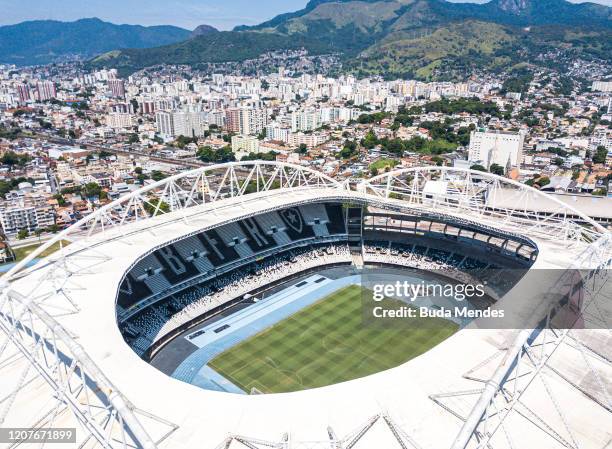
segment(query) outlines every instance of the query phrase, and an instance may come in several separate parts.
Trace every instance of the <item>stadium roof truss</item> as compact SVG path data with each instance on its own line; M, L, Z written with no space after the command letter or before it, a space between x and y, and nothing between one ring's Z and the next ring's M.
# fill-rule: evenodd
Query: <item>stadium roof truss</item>
M526 234L558 239L565 242L593 242L606 230L577 210L558 200L524 184L487 173L448 167L418 167L388 172L362 182L358 187L359 191L410 207L439 213L467 217L478 222L492 223L495 227ZM525 205L534 203L534 199L543 197L557 206L553 213L541 214L535 210L526 208ZM499 200L503 196L503 205Z
M0 368L20 362L23 369L18 376L4 379L0 391L0 425L17 425L11 419L11 410L23 406L32 417L27 426L50 427L61 421L64 427L78 426L82 431L78 447L133 447L156 448L177 428L176 424L137 408L128 398L130 393L119 391L98 367L78 341L78 335L73 335L60 324L62 314L79 312L81 305L71 300L71 291L85 289L78 278L95 269L97 262L112 260L112 255L104 252L103 243L112 240L120 240L133 233L143 233L171 220L189 221L193 213L211 213L220 204L247 208L251 199L271 194L289 196L294 192L312 192L313 199L332 193L342 200L376 204L387 203L407 211L435 213L510 232L563 243L581 254L575 264L592 270L593 280L586 289L607 278L610 266L612 242L610 233L582 213L557 200L558 210L552 214L542 215L522 205L546 195L530 187L492 174L442 167L423 167L393 171L357 183L339 182L319 172L302 166L273 162L254 161L215 165L181 173L146 186L94 211L41 246L2 277L2 294L0 298ZM483 388L477 391L434 394L430 398L441 405L448 395L474 394L479 398L468 416L459 415L464 424L452 448L492 447L491 442L498 429L504 430L504 420L517 409L522 395L546 365L550 355L568 338L580 341L573 335L548 329L546 325L541 329L522 331L503 356L492 379L482 379ZM307 446L351 449L376 422L384 423L401 448L419 448L418 443L381 411L351 434L339 439L329 427L330 440ZM230 448L235 442L245 447L305 447L285 436L277 443L231 435L220 447ZM61 250L29 267L31 261L57 243ZM611 411L610 393L603 388L601 402ZM32 273L45 273L34 282L18 282ZM567 447L579 447L571 438L559 437ZM497 197L503 193L505 207L498 205ZM508 447L514 447L507 432ZM579 343L580 351L590 351ZM585 356L585 369L591 368ZM535 347L546 349L536 354ZM528 374L522 370L529 364Z

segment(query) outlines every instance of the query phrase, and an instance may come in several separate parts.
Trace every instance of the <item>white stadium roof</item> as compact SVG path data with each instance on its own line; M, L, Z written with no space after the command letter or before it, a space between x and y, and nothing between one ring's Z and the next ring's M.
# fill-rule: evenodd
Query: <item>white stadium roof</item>
M500 189L514 190L514 198L543 194L495 176L460 170L448 171L435 167L394 172L366 181L355 190L302 167L274 163L248 163L210 167L169 178L115 202L56 237L72 241L71 245L28 270L23 262L5 276L0 309L0 369L0 427L78 427L83 447L152 447L164 448L269 447L399 448L404 447L429 448L489 447L496 448L605 448L612 440L612 332L606 330L540 331L464 329L426 353L398 367L368 377L326 387L292 393L265 395L235 395L205 390L168 377L138 357L124 341L116 322L115 300L122 277L141 256L178 238L253 214L314 201L354 201L390 207L408 212L436 214L526 236L538 245L539 255L532 269L566 269L573 266L590 269L609 262L611 236L592 221L589 230L566 217L577 215L586 223L589 218L557 202L550 208L558 216L542 220L508 201L504 211L487 209L486 201ZM146 219L143 208L149 192L158 192L174 211ZM431 197L424 196L426 181L445 179L446 189L435 188ZM256 185L255 192L247 193L246 185Z

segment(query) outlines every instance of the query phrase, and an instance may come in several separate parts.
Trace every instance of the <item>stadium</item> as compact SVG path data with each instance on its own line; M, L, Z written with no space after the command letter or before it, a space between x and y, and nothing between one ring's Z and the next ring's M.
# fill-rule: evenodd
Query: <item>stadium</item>
M612 448L612 344L609 270L612 257L612 234L580 211L532 188L491 174L443 167L405 168L370 178L340 182L309 168L281 163L256 161L215 165L183 173L149 185L100 208L48 242L5 274L0 305L0 427L77 428L77 442L64 447L221 448L543 448ZM430 284L482 282L487 285L487 297L469 304L475 310L504 309L512 315L503 325L480 319L466 321L424 317L413 327L392 329L363 325L364 275L388 282L406 278ZM31 266L30 260L60 241L62 249ZM420 306L435 311L445 304L423 297Z

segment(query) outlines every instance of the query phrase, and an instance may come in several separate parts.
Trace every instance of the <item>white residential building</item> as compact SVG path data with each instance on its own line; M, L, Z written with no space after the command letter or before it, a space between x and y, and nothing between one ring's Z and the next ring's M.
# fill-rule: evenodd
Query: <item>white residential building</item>
M174 125L173 114L169 112L156 112L156 124L157 132L165 138L169 138L174 137L175 133Z
M608 92L612 92L612 81L594 81L591 88L593 91Z
M278 123L272 123L266 126L266 138L270 140L285 142L289 142L289 136L291 132L291 128L287 127L288 126L283 126Z
M326 142L329 138L327 134L321 133L305 133L300 132L296 133L290 133L288 142L290 146L298 147L304 143L308 148L313 148Z
M202 112L165 112L161 111L156 113L156 127L159 134L166 138L173 138L182 135L186 137L202 137L208 128L206 124L206 114Z
M609 130L603 127L599 127L594 130L593 135L589 139L589 146L591 150L596 150L598 146L603 146L607 151L612 151L612 131Z
M135 125L133 123L132 115L128 113L109 113L106 118L106 125L114 129L121 129L130 128Z
M22 199L6 203L0 207L0 221L3 231L6 235L16 235L20 230L25 229L29 232L48 227L55 224L55 216L53 212L53 208L45 203L35 204L29 202Z
M313 131L321 126L321 115L319 111L312 109L309 110L294 112L291 115L291 128L292 132L303 131Z
M233 135L231 140L232 150L235 154L240 154L259 153L259 141L256 136L240 135ZM236 158L239 159L239 157Z
M502 166L505 170L520 166L523 158L523 147L525 136L521 133L492 132L488 131L472 131L470 138L468 160L473 164L479 164L489 169L492 164L496 164Z
M201 112L179 112L173 114L175 136L178 136L182 135L188 137L201 137L208 128L206 124L206 114Z

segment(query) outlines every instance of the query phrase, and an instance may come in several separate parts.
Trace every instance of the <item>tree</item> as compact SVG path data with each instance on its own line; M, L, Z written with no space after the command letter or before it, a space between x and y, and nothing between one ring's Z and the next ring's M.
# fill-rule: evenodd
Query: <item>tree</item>
M175 146L182 149L187 145L191 143L196 143L197 141L198 140L192 137L188 137L181 135L176 138L176 139L174 143Z
M498 164L495 164L495 163L490 166L490 172L497 175L502 176L505 174L505 171L503 167Z
M602 164L605 163L607 156L608 153L607 149L603 146L598 146L596 150L595 154L592 159L594 163Z
M208 146L204 146L199 148L196 154L198 158L204 162L214 162L215 158L215 151L212 147Z
M484 172L487 172L487 169L483 166L479 164L475 164L470 167L471 171L472 170Z
M354 156L357 152L357 144L355 141L351 141L347 139L344 143L342 150L338 153L337 157L344 159L349 159Z
M25 166L31 159L31 157L25 154L19 154L13 151L6 151L0 158L0 162L5 165L14 166L16 165L21 166Z
M374 131L370 130L366 135L360 142L363 147L367 149L371 149L375 147L378 143L379 142L377 137Z
M144 203L144 207L145 211L151 215L153 215L157 210L157 214L163 214L169 212L170 208L169 204L165 202L155 198L156 199L150 199Z
M35 229L34 233L38 238L40 244L41 238L41 236L44 231L44 230L40 228L36 228L38 229Z
M377 113L367 114L362 114L357 118L357 122L361 124L366 124L379 123L388 116L388 113L384 112L375 112Z
M240 161L252 161L256 160L271 161L276 161L276 156L280 153L278 153L274 151L270 151L266 153L254 153L252 152L247 155L243 156Z
M302 143L303 144L300 144L297 150L298 153L301 154L305 154L308 152L308 148L306 144Z
M100 197L101 192L102 190L101 186L97 183L96 182L92 182L84 185L81 191L85 197L89 198Z
M53 195L53 197L56 201L57 199L58 205L59 207L63 207L66 205L66 201L62 194L60 193Z
M442 157L438 156L433 156L430 160L436 164L436 166L442 166L444 162L444 160Z
M129 134L128 143L131 144L139 143L140 141L138 134L134 133Z
M502 89L502 93L513 92L523 93L527 91L531 82L534 78L532 73L525 69L519 69L514 71L514 76L508 78L504 81Z
M424 106L425 112L439 112L445 114L452 114L464 112L477 115L489 115L497 117L501 117L501 113L496 103L490 101L482 102L477 98L463 98L454 100L444 99L431 102L428 103Z
M29 233L27 229L25 228L19 230L17 235L17 239L20 240L26 239L29 235Z
M155 170L151 172L151 179L155 181L161 181L161 180L166 178L168 175L160 171Z
M538 186L543 187L549 184L550 184L550 180L548 177L544 176L539 178L535 181L535 184L540 185Z
M133 99L130 100L130 102L135 113L137 113L139 109L139 105L137 100L133 98Z
M53 224L46 228L47 232L55 233L59 232L60 229L58 225L57 224Z
M205 146L200 148L196 154L198 158L204 162L213 163L218 163L235 161L235 156L230 146L226 146L222 148L216 150L209 146Z

